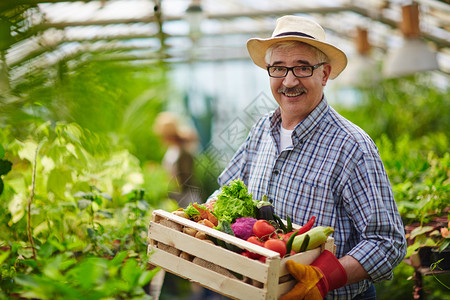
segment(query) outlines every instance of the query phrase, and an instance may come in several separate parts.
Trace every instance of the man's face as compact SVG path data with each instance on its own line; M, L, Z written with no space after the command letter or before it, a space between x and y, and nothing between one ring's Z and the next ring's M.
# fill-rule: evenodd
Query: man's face
M290 70L285 78L274 78L270 77L270 84L272 93L281 108L282 126L287 129L292 129L306 117L318 104L321 100L323 95L323 89L328 79L331 69L330 64L326 64L316 69L311 77L301 78L296 78ZM316 56L316 52L307 45L299 45L292 48L277 48L273 50L270 62L270 66L283 66L290 67L306 65L311 66L321 63Z

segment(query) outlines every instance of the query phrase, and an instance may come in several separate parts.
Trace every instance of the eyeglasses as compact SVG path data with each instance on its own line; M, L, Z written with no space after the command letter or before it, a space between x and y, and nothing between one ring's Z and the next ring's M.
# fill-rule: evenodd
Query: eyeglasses
M268 66L267 69L269 76L275 78L281 78L286 77L289 71L290 70L291 70L294 76L298 78L302 78L309 77L313 75L313 71L326 63L324 62L311 66L306 66L308 65L302 66L287 67L285 66Z

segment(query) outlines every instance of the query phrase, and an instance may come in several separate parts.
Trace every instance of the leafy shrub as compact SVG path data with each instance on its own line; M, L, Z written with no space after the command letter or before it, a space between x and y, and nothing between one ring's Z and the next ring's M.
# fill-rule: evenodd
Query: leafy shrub
M450 199L450 155L449 142L450 106L448 90L442 90L432 85L430 77L418 75L407 78L384 80L375 89L365 89L360 91L362 96L356 106L349 108L337 108L343 115L361 127L375 140L392 185L395 199L404 224L429 222L433 217L448 214L448 199ZM415 269L402 262L394 271L394 281L384 281L377 284L377 299L412 299L415 286L412 277ZM427 299L442 299L448 292L447 287L431 276L423 278L423 285ZM438 278L448 284L448 276Z
M0 264L2 268L2 290L7 294L18 293L23 297L35 297L45 299L69 299L86 298L83 291L88 283L93 290L88 297L113 297L123 298L144 297L141 284L146 284L153 273L146 272L147 228L151 215L152 205L157 208L166 197L168 191L162 188L167 180L161 166L157 176L160 181L144 182L145 173L138 160L124 149L97 147L97 143L104 142L99 137L75 124L58 123L54 127L47 123L42 125L34 135L39 142L31 138L21 141L16 139L4 144L6 158L14 163L12 169L3 179L5 186L4 192L0 195L2 216L1 222L0 245L8 254ZM73 275L80 280L83 272L96 272L100 270L106 271L111 277L89 281L89 277L85 278L86 282L74 281ZM157 187L151 194L154 199L148 198L145 191ZM58 278L60 283L51 287L51 282ZM119 264L110 263L119 255ZM116 281L115 290L108 285ZM101 292L103 281L108 283ZM132 280L126 276L139 277ZM110 274L111 268L116 271Z

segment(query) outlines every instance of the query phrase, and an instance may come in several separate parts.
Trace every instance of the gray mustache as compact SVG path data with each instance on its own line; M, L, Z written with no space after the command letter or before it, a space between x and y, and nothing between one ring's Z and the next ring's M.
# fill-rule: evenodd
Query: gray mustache
M297 87L289 88L285 87L281 87L276 91L279 93L307 93L307 89L303 87Z

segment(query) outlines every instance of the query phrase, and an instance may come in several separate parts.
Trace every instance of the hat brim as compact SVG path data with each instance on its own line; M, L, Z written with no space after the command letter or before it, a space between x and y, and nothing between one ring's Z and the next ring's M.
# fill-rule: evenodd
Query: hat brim
M329 60L328 62L331 66L330 80L336 78L345 68L347 64L347 57L344 52L333 45L310 38L296 36L292 35L292 36L286 35L288 36L277 37L273 37L265 39L255 38L249 39L247 43L247 48L250 56L255 64L261 68L266 69L267 65L265 61L265 57L267 49L274 44L284 41L289 41L293 40L303 42L317 48L327 55Z

